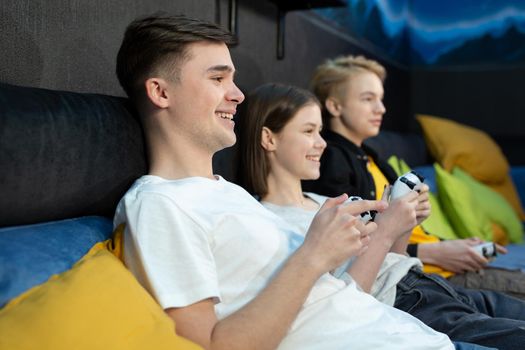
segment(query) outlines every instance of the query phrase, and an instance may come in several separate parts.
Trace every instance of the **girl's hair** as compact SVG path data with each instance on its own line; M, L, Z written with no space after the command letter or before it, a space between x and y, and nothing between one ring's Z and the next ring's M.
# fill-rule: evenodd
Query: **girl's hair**
M317 67L312 77L310 85L312 90L321 103L321 107L324 125L328 128L330 127L329 121L331 116L325 105L326 100L330 97L335 96L341 96L345 93L344 88L348 80L359 73L366 72L370 72L378 76L383 83L386 78L386 70L381 64L374 60L368 59L363 56L350 56L341 56L334 59L329 59Z
M311 104L321 105L312 92L293 86L271 83L260 86L247 95L247 105L238 123L239 140L237 154L237 180L248 192L262 197L267 194L267 177L270 171L270 165L265 151L261 145L261 136L263 127L267 127L274 133L280 132L302 107Z

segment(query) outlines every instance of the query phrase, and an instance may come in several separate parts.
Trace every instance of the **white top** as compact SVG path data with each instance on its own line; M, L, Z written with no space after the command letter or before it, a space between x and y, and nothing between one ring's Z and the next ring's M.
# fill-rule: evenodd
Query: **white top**
M139 178L119 203L114 221L115 227L125 221L124 256L126 264L146 289L156 298L163 308L187 306L205 298L216 298L215 310L219 319L223 319L256 297L295 249L302 243L304 237L292 231L287 223L266 209L243 189L220 178L216 180L198 177L169 181L153 175ZM327 273L317 281L287 335L280 344L279 349L447 349L454 348L447 336L433 330L408 314L380 303L372 297L357 290L355 283L347 284Z
M417 266L422 267L423 266L420 260L416 258L412 258L396 253L388 253L371 288L370 294L380 301L393 307L395 301L397 284L407 273L412 267ZM288 223L292 225L301 234L305 235L317 211L313 211L300 208L293 206L281 206L262 201L262 204L267 208L282 218ZM350 277L345 272L355 259L351 259L334 271L333 275L345 281ZM305 192L304 195L310 198L321 207L328 198L328 197L313 193Z

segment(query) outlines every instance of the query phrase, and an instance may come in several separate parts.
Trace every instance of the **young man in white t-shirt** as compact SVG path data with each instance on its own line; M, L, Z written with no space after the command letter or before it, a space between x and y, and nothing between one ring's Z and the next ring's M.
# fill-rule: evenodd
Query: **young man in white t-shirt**
M408 314L382 304L359 290L354 281L336 279L327 272L364 250L375 224L363 225L353 216L366 210L385 210L385 202L365 201L343 206L346 195L328 200L314 220L304 240L276 216L264 208L241 188L212 173L212 157L214 153L235 143L232 118L244 97L233 81L235 71L227 45L233 41L230 34L212 24L179 16L156 16L133 21L127 29L117 60L117 74L122 85L137 107L145 133L149 160L149 174L137 180L118 205L114 224L126 223L124 258L128 267L176 323L176 332L208 349L438 349L454 349L447 335L436 332Z

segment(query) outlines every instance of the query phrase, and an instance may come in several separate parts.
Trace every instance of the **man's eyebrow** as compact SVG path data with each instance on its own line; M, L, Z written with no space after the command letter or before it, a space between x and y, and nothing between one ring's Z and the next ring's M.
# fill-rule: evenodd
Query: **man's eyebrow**
M234 68L228 65L214 65L216 66L209 67L207 70L207 72L234 72Z

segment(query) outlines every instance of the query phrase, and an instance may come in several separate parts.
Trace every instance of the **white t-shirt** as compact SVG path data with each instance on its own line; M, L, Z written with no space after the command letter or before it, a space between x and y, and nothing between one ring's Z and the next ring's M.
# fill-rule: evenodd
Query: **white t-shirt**
M285 221L266 209L243 189L219 177L215 180L199 177L171 181L148 175L137 180L118 205L114 224L126 223L124 242L124 258L127 266L164 308L186 306L206 298L215 298L217 316L221 320L255 298L268 283L286 260L303 243L303 237L293 231ZM326 272L316 283L279 349L454 349L447 335L436 332L408 314L383 304L367 294L358 291L354 282L348 285Z
M413 267L418 265L421 269L423 265L420 260L416 258L411 258L404 255L393 253L387 253L385 259L371 288L370 294L380 301L393 307L395 301L397 284L408 272ZM293 206L281 206L266 202L261 202L265 207L279 216L294 227L298 233L305 235L317 211L313 211L300 208ZM333 275L346 281L349 277L345 272L355 259L351 259L333 272ZM313 193L305 192L304 195L308 197L321 206L324 204L328 197Z

